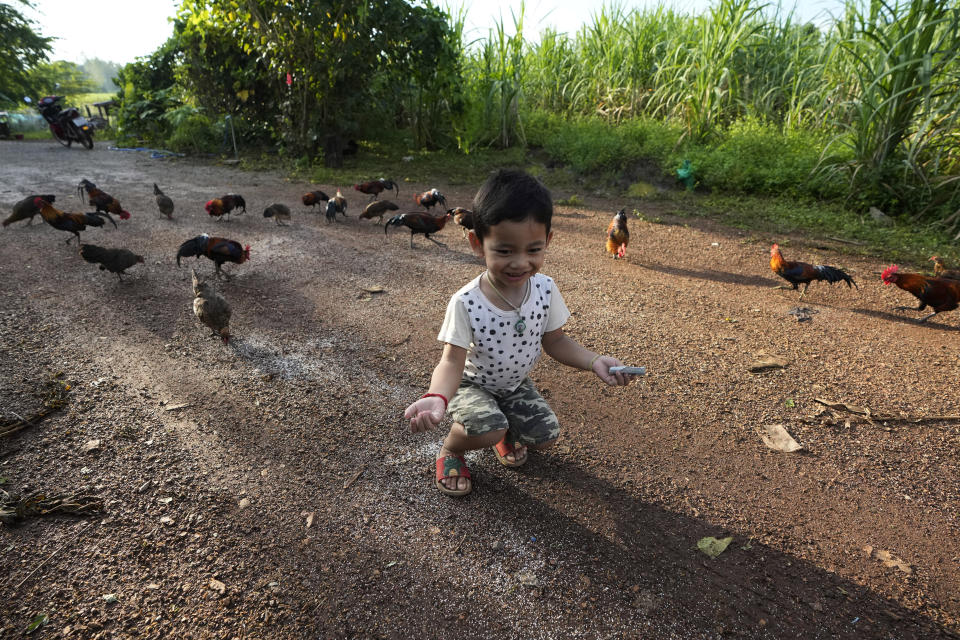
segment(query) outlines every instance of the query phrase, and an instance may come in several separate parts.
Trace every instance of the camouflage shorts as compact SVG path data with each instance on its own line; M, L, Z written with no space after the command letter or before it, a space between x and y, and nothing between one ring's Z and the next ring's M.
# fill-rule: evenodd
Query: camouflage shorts
M462 424L467 435L477 436L493 431L507 429L520 442L526 445L539 444L557 439L560 431L557 417L539 393L530 379L526 378L515 391L498 396L473 383L462 381L457 392L449 404L449 414L454 421Z

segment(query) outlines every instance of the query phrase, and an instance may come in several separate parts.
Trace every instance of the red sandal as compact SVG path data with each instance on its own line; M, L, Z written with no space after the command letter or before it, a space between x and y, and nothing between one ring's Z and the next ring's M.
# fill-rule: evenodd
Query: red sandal
M504 465L510 467L519 467L526 463L529 455L525 454L521 459L517 460L516 447L523 446L521 442L514 442L512 443L507 441L506 433L501 441L494 445L493 449L499 461ZM514 461L508 460L505 456L513 453Z
M440 492L450 496L461 496L469 494L472 489L472 480L469 488L463 490L457 489L451 489L444 485L441 481L450 478L471 478L471 473L464 460L463 456L450 454L436 460L436 476L435 485Z

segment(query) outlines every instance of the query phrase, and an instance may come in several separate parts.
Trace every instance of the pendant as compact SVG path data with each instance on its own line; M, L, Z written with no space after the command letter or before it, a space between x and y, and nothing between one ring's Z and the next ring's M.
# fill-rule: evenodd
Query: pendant
M522 317L515 323L514 328L518 336L519 335L523 335L526 329L526 326L524 322Z

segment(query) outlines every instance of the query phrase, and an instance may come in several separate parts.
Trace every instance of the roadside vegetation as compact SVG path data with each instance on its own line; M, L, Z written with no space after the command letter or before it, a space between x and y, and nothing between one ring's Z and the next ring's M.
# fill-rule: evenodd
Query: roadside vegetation
M232 127L247 164L282 162L301 177L345 185L375 174L474 182L493 166L509 163L531 168L575 196L592 192L635 201L638 212L651 197L688 201L682 190L697 193L696 210L715 214L732 224L779 233L803 230L850 241L850 248L918 259L934 251L956 258L955 240L960 239L960 7L955 0L848 1L842 12L812 24L798 22L792 13L754 0L719 0L698 16L666 7L628 9L611 2L575 33L528 33L522 8L473 41L464 31L464 14L407 2L330 4L326 11L303 11L299 4L268 0L183 0L175 17L173 36L157 51L118 70L120 144L147 144L195 154L232 154L227 127Z

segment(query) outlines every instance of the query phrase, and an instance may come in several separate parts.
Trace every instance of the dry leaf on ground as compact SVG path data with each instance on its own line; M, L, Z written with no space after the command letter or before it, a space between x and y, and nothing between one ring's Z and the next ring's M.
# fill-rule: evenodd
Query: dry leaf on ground
M774 425L765 425L759 428L758 431L765 445L772 449L785 452L792 452L800 450L803 448L786 430L784 426L780 424Z

